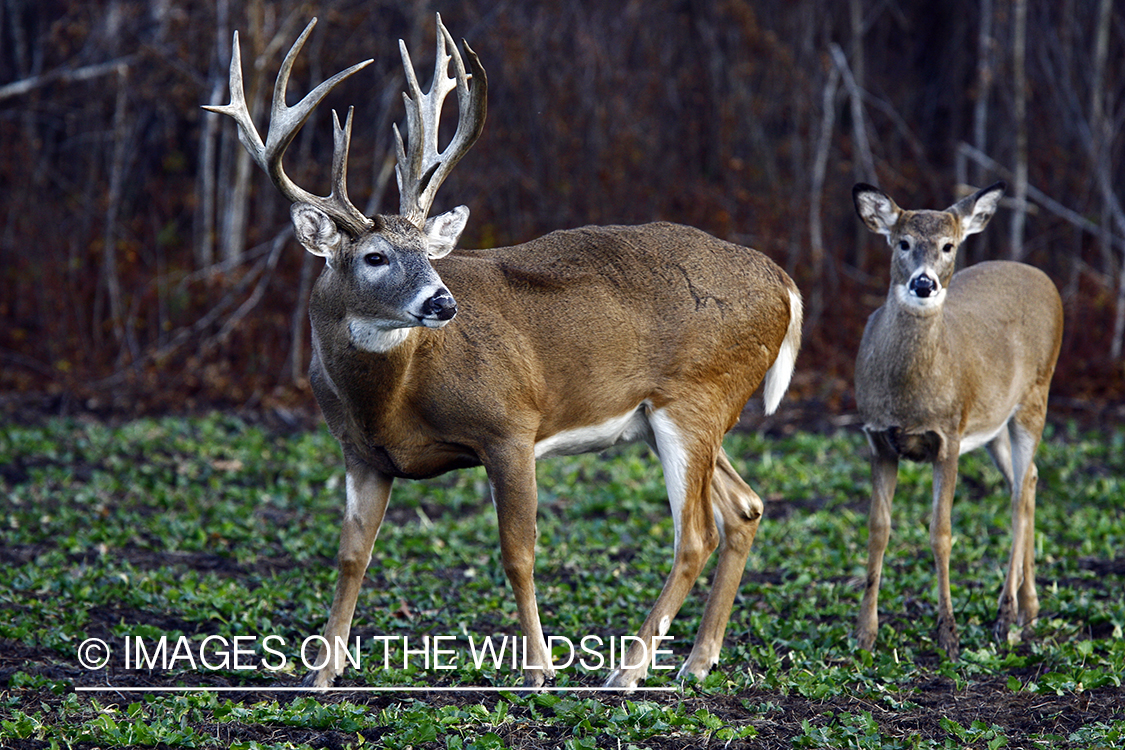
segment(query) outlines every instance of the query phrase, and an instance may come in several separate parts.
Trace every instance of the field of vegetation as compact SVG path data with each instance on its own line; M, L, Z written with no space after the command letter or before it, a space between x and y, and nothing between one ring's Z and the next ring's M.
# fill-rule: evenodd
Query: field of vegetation
M766 501L766 513L735 606L720 664L705 681L680 685L673 670L655 671L643 690L628 695L590 691L607 677L611 640L635 632L656 597L670 562L672 531L659 465L642 447L541 463L540 510L537 578L542 618L560 664L585 636L605 663L599 670L589 650L560 672L555 691L521 695L518 673L507 660L475 662L483 643L519 635L513 601L499 562L496 523L482 471L465 471L428 482L397 483L352 628L360 667L346 672L339 691L316 694L292 690L303 675L301 645L321 631L332 592L344 476L337 446L325 430L278 432L224 415L107 423L59 419L0 429L0 744L13 748L160 746L246 748L434 747L438 748L617 747L1086 748L1125 744L1125 431L1092 435L1068 425L1050 426L1041 450L1036 541L1041 617L1026 639L997 646L990 632L1007 560L1009 509L1003 482L982 451L965 457L954 513L953 596L963 648L960 662L946 662L934 645L934 579L928 543L929 467L903 464L881 599L883 624L875 653L857 651L851 636L864 574L868 477L863 440L857 432L729 435L727 449L739 470ZM699 586L673 624L665 664L677 667L691 646L706 589Z

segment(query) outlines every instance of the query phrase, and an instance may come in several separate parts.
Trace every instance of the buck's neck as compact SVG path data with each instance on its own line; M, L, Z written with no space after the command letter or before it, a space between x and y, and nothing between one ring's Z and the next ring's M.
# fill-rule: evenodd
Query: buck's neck
M370 335L343 306L328 300L317 300L316 295L310 308L314 356L312 365L315 394L333 430L346 426L333 424L330 403L335 400L346 406L345 413L366 430L379 433L379 425L392 423L403 402L408 373L419 349L427 349L432 335L441 333L422 328L401 329L402 334L392 333L383 343L392 345L371 348ZM347 428L361 427L355 423Z

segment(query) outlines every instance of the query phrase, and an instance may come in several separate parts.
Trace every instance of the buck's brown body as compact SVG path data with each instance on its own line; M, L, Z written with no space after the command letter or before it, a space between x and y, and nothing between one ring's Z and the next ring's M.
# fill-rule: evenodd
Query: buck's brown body
M355 604L395 478L421 478L472 465L485 466L496 508L503 565L513 591L525 640L524 685L537 687L555 675L538 615L533 573L536 530L535 460L547 456L597 450L618 442L644 440L654 448L663 467L675 529L673 567L651 612L607 685L630 689L646 676L651 655L716 547L718 559L699 631L680 674L703 677L717 660L731 609L763 509L761 500L734 471L720 444L763 379L765 410L772 413L787 389L801 337L801 297L789 277L765 256L690 228L664 223L633 227L590 227L554 233L512 248L453 252L469 213L465 206L427 219L437 187L482 131L485 113L486 72L466 46L468 68L439 18L434 82L423 94L403 45L410 150L397 138L400 213L368 219L346 199L346 163L352 117L334 127L333 192L323 199L294 186L280 166L285 148L320 99L339 81L364 67L362 62L317 87L293 108L284 104L289 69L312 24L285 57L275 91L269 136L264 142L255 129L242 90L236 35L231 70L231 104L208 108L236 118L242 142L290 201L295 234L307 250L327 260L309 303L314 337L311 381L327 422L344 450L347 498L338 551L340 572L317 664L305 684L326 688L342 672ZM458 91L459 126L445 150L437 151L437 130L443 98Z
M707 420L722 434L732 427L785 339L789 317L789 281L783 271L761 253L722 241L693 228L669 223L634 227L592 227L556 232L512 249L458 250L432 264L458 302L458 316L442 329L416 328L399 347L386 353L356 352L345 331L347 311L330 268L317 285L312 306L317 358L311 367L315 392L333 434L374 467L393 477L421 478L479 463L488 443L500 436L527 441L531 446L563 430L596 424L638 408L643 403L656 410L678 401L708 402ZM424 381L407 380L407 370L427 373Z

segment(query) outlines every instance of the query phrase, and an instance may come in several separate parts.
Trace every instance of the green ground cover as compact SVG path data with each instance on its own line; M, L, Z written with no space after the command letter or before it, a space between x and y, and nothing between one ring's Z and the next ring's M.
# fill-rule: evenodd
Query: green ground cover
M559 673L558 692L518 695L519 674L508 661L473 663L486 637L497 646L520 634L499 559L495 518L482 471L464 471L431 481L397 483L352 628L361 667L347 671L341 686L366 689L314 695L272 690L295 685L303 674L300 646L321 631L331 596L344 481L338 447L324 429L282 434L217 414L206 418L141 420L118 425L63 420L0 428L0 746L11 747L674 747L1110 747L1125 742L1125 588L1125 432L1091 435L1069 426L1050 427L1042 445L1036 540L1041 618L1027 640L997 646L990 633L1007 561L1009 510L1003 482L982 451L964 457L954 516L953 594L964 653L957 664L942 659L934 644L934 580L928 543L929 467L902 465L880 607L884 622L875 653L858 652L850 637L864 576L868 472L860 434L730 435L726 447L737 468L766 501L766 512L733 613L721 662L704 682L678 685L674 669L655 673L645 687L676 689L623 695L578 691L604 681L611 639L633 634L655 599L670 563L672 532L659 464L641 447L541 463L537 574L542 620L560 661L588 635L604 666L588 670L577 660ZM698 586L673 625L666 664L677 667L689 650L706 591ZM92 637L113 651L105 667L85 669L98 656ZM155 692L170 687L223 688L226 692Z

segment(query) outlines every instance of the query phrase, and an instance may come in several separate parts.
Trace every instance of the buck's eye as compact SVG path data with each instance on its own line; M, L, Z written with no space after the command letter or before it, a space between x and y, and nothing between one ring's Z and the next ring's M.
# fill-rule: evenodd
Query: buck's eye
M906 240L901 240L899 244L899 248L904 251L910 250L910 243Z
M946 243L943 247L943 251L946 253L951 253L954 249L954 245L951 243Z
M371 252L364 255L364 261L368 266L375 267L382 266L387 264L387 257L381 253L375 252Z

